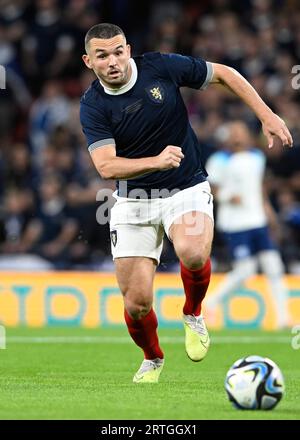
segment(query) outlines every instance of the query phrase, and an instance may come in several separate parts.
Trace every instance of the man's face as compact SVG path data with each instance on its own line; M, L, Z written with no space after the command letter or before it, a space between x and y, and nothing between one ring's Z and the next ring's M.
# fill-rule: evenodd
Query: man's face
M131 69L129 61L131 53L130 52L130 46L126 44L126 41L123 35L117 35L109 39L93 38L89 41L88 46L87 54L83 55L83 59L87 67L93 70L97 77L109 88L117 88L127 83L130 77Z
M229 126L229 135L227 140L228 144L230 150L234 152L236 151L247 150L250 146L252 142L249 130L246 125L242 122L236 121L238 122L232 122Z

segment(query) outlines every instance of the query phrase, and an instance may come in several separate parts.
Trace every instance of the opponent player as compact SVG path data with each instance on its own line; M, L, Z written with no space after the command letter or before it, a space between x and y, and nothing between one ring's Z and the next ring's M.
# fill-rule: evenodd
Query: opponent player
M236 121L226 125L227 133L226 145L228 150L215 153L209 158L206 164L206 168L209 174L209 179L218 202L217 228L221 231L229 249L233 263L233 269L219 285L213 295L208 298L206 304L213 317L216 305L232 292L239 288L242 282L257 272L257 268L259 265L268 278L271 293L274 298L277 327L282 328L288 327L289 319L287 307L288 293L283 280L284 268L280 254L271 238L268 226L269 220L267 214L273 211L264 192L263 184L265 165L265 156L261 151L252 147L252 140L248 127L242 121Z
M153 279L162 249L164 230L173 243L181 265L181 274L186 298L183 310L183 317L186 335L185 345L188 356L194 361L200 361L205 357L209 344L209 337L201 312L201 304L209 285L211 269L209 257L213 235L213 219L212 198L206 172L201 161L201 148L189 123L187 113L179 89L184 86L202 90L210 83L220 83L229 87L250 106L262 122L264 132L271 144L275 135L279 136L284 145L292 145L292 138L283 121L268 108L248 82L234 70L226 66L207 62L202 59L173 54L147 53L133 59L123 31L118 26L111 24L97 24L88 31L85 38L86 54L82 55L86 66L94 71L97 78L83 96L81 100L81 121L91 156L96 168L104 179L117 179L116 203L111 212L111 230L112 252L116 268L116 275L124 300L126 325L133 340L144 351L144 361L134 377L134 382L157 382L164 363L164 355L159 343L157 332L157 318L152 307L153 297Z

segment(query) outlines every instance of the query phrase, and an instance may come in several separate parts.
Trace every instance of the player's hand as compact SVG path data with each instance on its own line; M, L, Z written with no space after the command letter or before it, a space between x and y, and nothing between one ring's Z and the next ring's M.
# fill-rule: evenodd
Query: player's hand
M293 145L293 140L290 132L285 123L279 116L272 112L266 119L262 121L262 125L263 131L268 140L268 144L269 148L272 148L274 143L274 137L277 136L279 137L283 144L283 146L287 146L292 147Z
M170 145L168 145L157 157L156 155L157 163L157 168L160 170L166 170L174 168L178 168L180 165L181 161L184 157L183 153L181 148L176 146Z
M229 199L229 203L235 205L240 205L242 203L242 199L239 195L235 195L233 196Z

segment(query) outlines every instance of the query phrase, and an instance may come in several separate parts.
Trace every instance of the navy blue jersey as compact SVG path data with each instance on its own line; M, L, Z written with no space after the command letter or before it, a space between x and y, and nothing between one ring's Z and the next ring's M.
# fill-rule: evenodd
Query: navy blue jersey
M180 146L185 156L179 167L164 171L153 172L127 180L127 191L138 188L143 189L150 197L152 189L183 189L192 186L205 180L207 175L201 159L201 149L195 134L190 125L186 108L180 93L180 87L185 86L197 89L204 88L211 78L212 74L212 65L201 59L173 54L148 53L134 58L138 73L137 80L133 87L123 94L113 95L107 94L97 78L81 98L80 116L83 129L87 139L89 151L104 145L115 144L117 157L138 158L155 156L161 153L167 145ZM123 185L119 186L119 195L127 197L122 192Z

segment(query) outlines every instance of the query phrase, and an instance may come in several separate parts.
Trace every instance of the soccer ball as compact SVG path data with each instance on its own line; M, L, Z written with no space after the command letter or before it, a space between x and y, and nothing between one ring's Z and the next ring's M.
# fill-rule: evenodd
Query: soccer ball
M275 407L282 398L284 391L284 381L283 376L278 366L270 359L259 356L250 356L237 360L228 371L225 380L225 388L229 399L237 409L271 409Z

